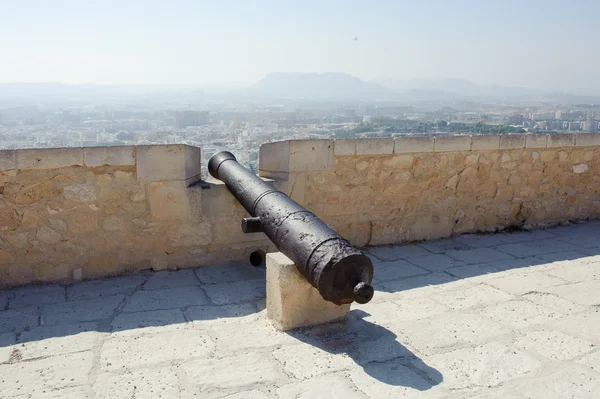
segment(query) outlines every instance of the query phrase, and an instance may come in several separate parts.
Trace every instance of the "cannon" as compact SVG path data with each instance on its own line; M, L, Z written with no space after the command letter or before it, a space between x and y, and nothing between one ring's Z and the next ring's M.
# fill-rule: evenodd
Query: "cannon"
M234 155L225 150L212 156L208 164L209 173L215 178L224 182L228 189L252 217L242 219L242 229L244 233L264 232L277 248L281 252L293 261L301 274L316 288L324 299L338 305L346 304L354 302L367 303L373 298L374 290L371 284L373 276L373 266L369 257L353 246L314 214L306 209L238 163Z

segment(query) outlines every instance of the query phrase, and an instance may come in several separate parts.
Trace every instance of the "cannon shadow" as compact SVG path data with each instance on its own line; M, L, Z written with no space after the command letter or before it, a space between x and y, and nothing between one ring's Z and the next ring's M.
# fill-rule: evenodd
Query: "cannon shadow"
M427 365L416 355L407 348L397 339L397 335L388 329L365 320L370 314L361 310L351 310L346 321L336 322L315 327L301 328L288 332L289 335L302 342L334 355L348 356L370 377L384 384L409 388L425 392L443 381L443 376L439 371Z

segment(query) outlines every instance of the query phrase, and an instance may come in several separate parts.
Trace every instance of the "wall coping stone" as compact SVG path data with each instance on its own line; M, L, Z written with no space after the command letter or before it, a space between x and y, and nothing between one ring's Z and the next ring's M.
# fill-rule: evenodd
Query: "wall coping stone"
M201 148L184 144L170 145L158 145L120 146L68 147L46 148L33 148L10 150L0 150L0 170L32 170L55 169L74 166L89 167L114 166L135 166L138 179L150 181L173 180L181 180L191 184L200 180L201 164Z

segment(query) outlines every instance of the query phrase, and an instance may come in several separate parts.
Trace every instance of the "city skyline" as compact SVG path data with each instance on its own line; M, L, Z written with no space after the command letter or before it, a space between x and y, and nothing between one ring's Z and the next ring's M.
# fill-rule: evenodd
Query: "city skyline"
M284 3L264 0L250 4L242 1L196 2L182 0L145 2L133 0L125 5L115 1L89 2L25 0L21 2L3 2L0 18L0 34L7 39L3 45L3 59L11 61L0 63L0 82L58 82L70 84L163 84L220 85L230 82L253 83L271 72L344 72L367 81L383 77L400 80L442 78L466 79L481 85L495 84L540 89L562 90L597 89L595 82L600 81L600 54L592 50L600 32L594 19L600 9L600 4L593 1L494 1L485 3L464 0L456 2L429 1L425 4L412 1L342 2L291 1Z

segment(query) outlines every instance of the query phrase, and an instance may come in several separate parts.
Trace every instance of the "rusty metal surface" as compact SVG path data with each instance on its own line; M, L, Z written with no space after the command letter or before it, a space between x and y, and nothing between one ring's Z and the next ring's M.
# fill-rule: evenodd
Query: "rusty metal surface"
M354 247L315 215L268 184L239 164L230 152L219 152L210 158L208 166L210 174L217 179L221 180L252 217L259 219L262 230L281 252L291 259L305 278L318 290L324 299L339 305L352 302L365 303L372 299L373 289L371 285L373 274L373 265L368 256ZM252 232L259 222L246 220L243 224L244 231Z

